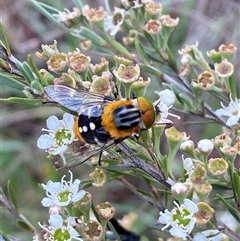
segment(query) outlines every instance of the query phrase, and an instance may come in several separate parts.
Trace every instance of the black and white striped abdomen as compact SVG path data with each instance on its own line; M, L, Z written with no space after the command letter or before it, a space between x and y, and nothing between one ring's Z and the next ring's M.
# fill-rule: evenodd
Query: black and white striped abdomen
M122 130L129 129L138 125L139 125L141 118L141 114L139 110L135 106L131 105L122 105L115 109L113 114L114 116L114 120L116 127L120 130Z

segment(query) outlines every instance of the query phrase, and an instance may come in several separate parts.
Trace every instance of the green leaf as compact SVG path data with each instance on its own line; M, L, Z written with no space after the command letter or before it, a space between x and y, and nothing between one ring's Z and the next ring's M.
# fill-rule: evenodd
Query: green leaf
M121 241L121 239L114 227L109 220L107 224L109 228L114 234L115 235L115 239L118 239L116 240Z
M3 25L2 25L0 21L0 34L1 38L0 42L4 47L6 50L8 56L12 55L11 54L11 51L9 46L7 38Z
M141 57L143 61L147 66L148 62L146 58L146 55L145 55L143 47L139 41L140 40L135 40L135 47L137 51Z
M157 43L149 33L145 31L143 31L145 37L153 48L156 50L157 54L159 54L159 47Z
M40 82L42 86L47 86L48 84L41 74L40 74L38 69L32 58L33 57L29 54L27 58L28 62L28 63L30 66L32 70L35 74L36 75L39 82L39 84Z
M235 192L237 196L237 200L240 204L240 178L239 174L235 171L233 173L233 186L235 190Z
M113 47L120 53L125 54L123 55L127 55L125 56L131 59L129 60L133 59L133 55L120 43L117 41L111 36L107 34L105 35L107 39L112 46Z
M22 220L18 219L17 222L19 225L20 226L25 229L31 232L32 234L34 231L34 229L30 227L27 223Z
M83 6L82 1L80 0L73 0L73 3L81 10Z
M13 103L23 103L33 105L42 105L43 101L43 99L31 99L27 98L15 97L11 97L4 99L5 98L0 98L0 102Z
M26 85L15 79L10 76L12 75L0 73L0 85L6 85L16 89L22 90L28 85Z
M68 30L68 28L66 27L57 20L50 12L51 11L56 14L60 12L59 10L52 7L48 5L34 0L30 0L36 7L39 11L45 15L49 20L55 23L65 29Z
M155 68L155 67L141 63L138 64L141 70L154 75L157 77L161 78L162 76L162 72L158 69Z
M26 80L28 80L29 83L36 78L33 73L30 67L27 62L24 61L22 66L24 71L25 75L24 76Z
M17 199L16 199L14 190L10 181L9 179L8 184L8 194L14 207L18 213Z
M238 210L236 209L231 205L227 202L226 201L223 197L218 194L216 194L216 195L220 201L222 201L225 206L227 209L235 219L239 222L240 222L240 215Z
M229 84L231 92L233 99L237 98L237 90L236 85L237 87L236 82L236 80L234 75L232 75L230 76L228 82L229 80Z
M91 40L91 41L97 45L102 46L107 46L107 42L102 38L96 34L91 30L85 27L81 27L80 31L80 35L83 36L85 36L83 37Z

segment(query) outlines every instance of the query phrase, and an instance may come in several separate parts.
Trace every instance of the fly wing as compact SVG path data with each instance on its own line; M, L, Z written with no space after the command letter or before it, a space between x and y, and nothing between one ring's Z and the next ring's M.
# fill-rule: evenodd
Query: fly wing
M78 150L65 152L60 158L60 156L56 156L51 160L55 167L57 169L65 167L71 168L69 167L74 167L83 163L90 159L92 157L101 154L103 151L108 149L116 145L116 142L113 140L109 140L107 143L98 145L91 145L86 143L76 148L78 148ZM75 144L76 146L76 141Z
M86 107L89 106L102 104L105 99L105 96L90 92L82 90L76 90L72 88L62 85L49 85L44 88L46 94L49 100L55 102L68 109L72 111L80 113L80 111L83 105Z

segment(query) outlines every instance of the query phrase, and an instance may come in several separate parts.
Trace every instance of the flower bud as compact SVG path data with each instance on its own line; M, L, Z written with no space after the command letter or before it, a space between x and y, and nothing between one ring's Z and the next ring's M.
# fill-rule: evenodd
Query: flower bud
M74 79L75 78L70 77L72 76L66 73L63 73L60 77L55 79L54 82L54 84L59 85L64 85L69 86L74 88L75 86L76 88L76 83Z
M238 48L234 45L230 43L231 44L223 44L218 47L220 48L218 48L221 55L223 59L226 59L230 61L234 56L235 52L236 54L237 49Z
M213 87L215 83L215 79L213 75L210 71L205 71L203 72L198 76L197 81L199 88L203 89L204 90L208 90L212 88Z
M138 36L138 32L134 30L129 30L129 35L128 33L127 37L123 37L123 42L125 45L132 46L134 45L136 40L137 40Z
M207 53L208 57L212 59L214 61L212 62L219 63L220 63L222 59L220 52L217 51L213 49L209 51L207 51Z
M208 180L206 180L202 183L194 183L193 185L193 189L196 193L201 201L205 201L206 199L209 195L212 189L212 187Z
M150 15L157 15L161 14L162 10L162 7L161 3L155 3L154 1L151 1L147 2L144 6L145 11Z
M179 21L179 18L173 19L175 18L173 18L169 15L162 15L161 17L161 21L163 26L169 28L173 28L178 25Z
M208 169L210 173L214 176L221 176L225 174L226 172L227 174L228 168L228 163L222 158L211 158L209 161L208 165Z
M96 206L96 210L99 216L102 220L108 221L113 218L114 215L116 210L109 202L105 202L105 203L100 204Z
M198 207L198 211L195 215L195 216L197 219L196 221L197 225L204 226L205 228L205 226L211 219L214 213L214 209L210 207L207 203L203 202L199 202L197 205Z
M74 206L78 208L90 209L92 201L92 197L90 193L89 192L85 192L85 196L77 202L74 203Z
M94 179L94 182L91 184L94 186L99 187L104 185L107 179L107 177L103 169L95 168L95 170L91 173L88 175Z
M232 140L226 133L222 133L224 134L221 134L215 137L215 139L213 141L214 145L216 148L220 148L221 147L225 144L231 145L232 141Z
M68 63L67 54L63 53L55 53L55 55L54 53L48 61L47 60L47 65L49 70L54 72L57 73L61 73L65 71L68 67Z
M138 79L140 74L140 70L139 65L136 64L135 66L128 66L121 64L120 65L117 71L115 69L113 72L117 79L119 81L123 83L131 83L137 80Z
M212 151L214 147L214 145L212 141L207 139L202 139L204 140L200 140L197 144L197 148L198 148L200 152L204 153L205 155L209 155Z
M215 63L214 65L215 71L219 77L221 77L225 78L229 77L233 74L234 70L234 65L231 63L226 60L228 59L224 59L221 63Z
M193 184L194 183L203 183L204 179L205 180L207 173L205 167L198 163L197 163L194 168L191 174L190 178Z
M69 59L69 65L71 69L78 73L80 73L86 71L88 69L90 61L91 61L91 58L88 56L83 55L85 54L81 54L77 56L70 56Z
M235 158L237 154L237 150L236 148L226 144L224 144L223 147L221 147L219 148L221 153L222 153L226 156L228 160L232 162Z
M187 187L184 183L178 182L174 184L171 188L171 192L174 198L175 198L181 203L183 203L184 199L185 199L189 192Z
M103 233L103 229L101 224L98 222L94 220L91 220L85 225L83 234L84 240L89 241L98 241L102 240Z
M162 29L162 25L160 21L156 20L149 20L147 24L146 23L145 27L146 33L147 31L150 35L154 35L158 34L161 30Z
M132 90L136 97L144 96L147 88L151 81L152 80L148 77L147 81L146 79L145 81L142 77L138 77L140 78L132 84Z
M96 75L101 76L104 71L109 71L109 61L106 59L102 57L101 59L101 63L95 65L91 64L90 63L90 68L92 72Z
M85 40L81 40L79 44L80 49L83 51L85 51L90 50L92 43L93 42L89 39L83 39Z
M109 80L109 79L95 75L92 77L92 81L93 80L91 84L90 91L101 94L101 95L105 95L107 96L111 94L112 93L112 89L111 84Z
M106 15L106 12L102 6L101 5L98 9L94 8L89 8L88 4L87 6L86 4L82 9L83 14L89 22L93 22L95 23L102 22Z
M118 66L118 67L122 64L128 66L132 63L132 61L123 57L115 55L114 54L115 63L116 61L116 66Z
M167 138L169 141L170 142L179 142L183 143L181 142L188 140L189 136L188 138L185 132L179 132L174 126L172 127L171 127L167 129L166 129L165 133Z
M194 144L192 140L188 140L184 141L182 144L181 142L180 149L183 153L188 155L192 157L194 157Z
M49 85L53 84L54 80L54 76L48 72L48 71L44 69L40 69L39 72L41 74L44 81L44 82L49 84Z
M35 55L39 58L50 58L53 54L58 53L59 53L59 50L57 48L57 42L55 39L53 45L43 45L42 43L41 47L43 51L42 53L38 52L35 53Z

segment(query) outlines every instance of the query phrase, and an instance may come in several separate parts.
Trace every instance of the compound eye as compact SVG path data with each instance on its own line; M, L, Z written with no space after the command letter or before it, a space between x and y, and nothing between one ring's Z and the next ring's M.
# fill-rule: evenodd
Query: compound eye
M143 97L139 97L138 100L138 105L140 112L141 110L143 125L144 125L142 129L147 129L151 128L155 121L155 109L152 103L145 98Z

